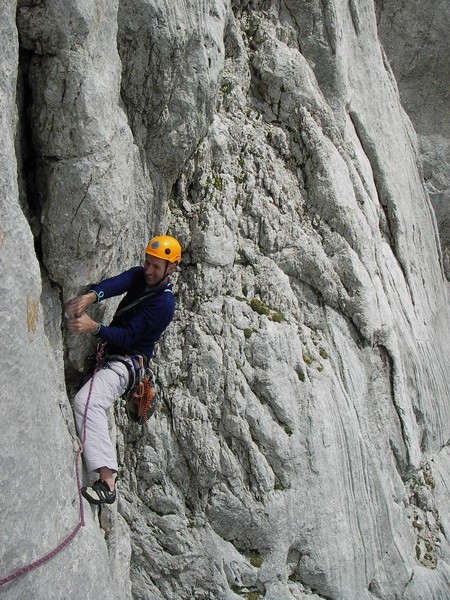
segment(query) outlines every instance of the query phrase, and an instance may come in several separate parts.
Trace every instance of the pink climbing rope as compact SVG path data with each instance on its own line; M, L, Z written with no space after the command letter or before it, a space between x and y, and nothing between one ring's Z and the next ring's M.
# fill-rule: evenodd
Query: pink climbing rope
M87 397L83 419L83 431L82 438L75 453L76 454L75 461L76 478L79 500L79 521L73 530L60 544L47 554L33 562L18 569L0 580L0 586L4 585L35 568L40 566L55 556L74 539L81 527L85 525L84 515L83 498L81 492L81 488L80 459L84 442L86 438L86 425L87 413L93 385L94 378L97 371L96 367L90 380L89 392ZM98 350L96 355L97 363L103 354L103 346L101 345Z

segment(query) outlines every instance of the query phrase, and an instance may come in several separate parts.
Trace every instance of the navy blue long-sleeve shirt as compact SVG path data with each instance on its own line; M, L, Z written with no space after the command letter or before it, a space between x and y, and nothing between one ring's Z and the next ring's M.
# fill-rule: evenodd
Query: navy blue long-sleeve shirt
M172 286L170 283L155 289L153 295L143 300L123 313L115 316L109 326L101 324L96 336L107 341L109 354L131 354L136 353L145 354L150 360L154 351L154 345L174 317L175 301L172 290ZM91 288L97 295L97 301L120 295L126 294L118 306L117 313L123 308L129 305L150 290L146 285L143 267L134 267L114 277L102 281Z

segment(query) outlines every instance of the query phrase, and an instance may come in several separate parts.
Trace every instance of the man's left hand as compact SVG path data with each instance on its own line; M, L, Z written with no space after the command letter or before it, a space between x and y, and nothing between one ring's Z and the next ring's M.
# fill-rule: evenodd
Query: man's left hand
M78 334L85 333L92 333L98 329L98 323L89 317L86 312L76 317L72 317L67 320L67 328L70 332Z

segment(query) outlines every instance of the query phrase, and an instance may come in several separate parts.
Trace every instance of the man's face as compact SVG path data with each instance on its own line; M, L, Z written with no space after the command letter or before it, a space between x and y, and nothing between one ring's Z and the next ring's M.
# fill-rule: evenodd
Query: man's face
M164 275L164 274L168 275L174 271L176 264L169 263L169 262L163 259L146 254L145 257L144 270L145 280L148 286L152 286L156 284Z

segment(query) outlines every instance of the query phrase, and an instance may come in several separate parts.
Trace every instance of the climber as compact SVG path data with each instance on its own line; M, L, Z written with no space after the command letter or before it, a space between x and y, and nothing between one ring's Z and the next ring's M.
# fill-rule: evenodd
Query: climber
M149 241L145 249L145 261L143 266L134 267L118 275L93 286L88 292L70 300L65 307L68 331L76 334L89 333L104 341L106 359L101 368L97 368L93 380L89 379L78 392L74 400L74 411L77 430L83 445L84 460L90 473L99 475L95 482L81 489L82 495L92 504L111 504L116 500L115 478L118 468L116 457L109 435L107 412L117 398L125 394L133 384L136 366L148 363L153 354L154 345L173 318L175 303L169 276L175 270L181 259L181 246L175 238L168 236L156 236ZM96 322L85 311L91 304L125 293L125 297L121 301L112 321L109 326Z

